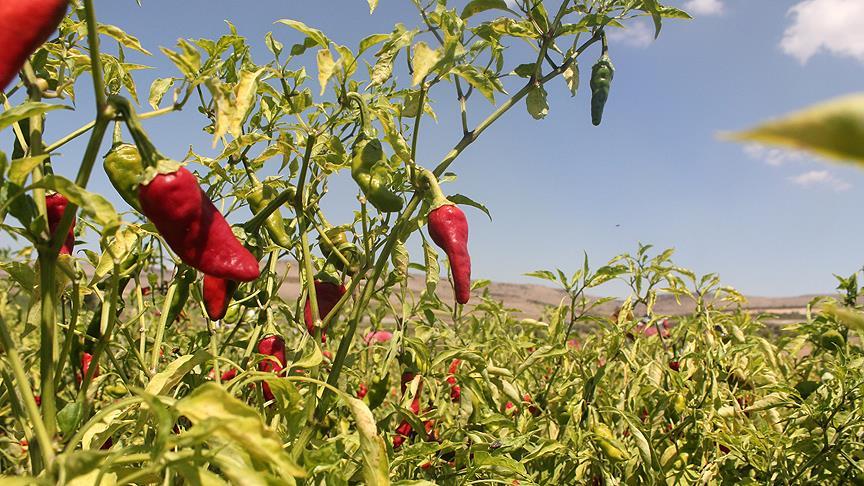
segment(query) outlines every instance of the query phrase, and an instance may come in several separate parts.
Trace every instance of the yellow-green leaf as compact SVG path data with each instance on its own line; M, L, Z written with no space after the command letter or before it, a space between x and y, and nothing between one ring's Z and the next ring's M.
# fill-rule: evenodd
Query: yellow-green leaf
M320 95L324 94L328 80L332 77L336 64L329 49L330 48L322 48L317 52L318 80L321 86Z
M357 425L363 459L363 473L366 484L373 485L386 486L390 484L389 475L389 465L384 441L378 434L375 419L371 412L364 402L349 396L345 396Z
M425 42L418 42L414 47L414 54L412 62L414 73L413 72L412 86L418 85L438 62L441 58L441 54L438 50L430 48Z
M767 122L747 131L723 134L724 137L734 140L755 142L782 146L799 150L805 150L827 158L851 161L857 164L864 164L864 94L856 94L819 104L779 119Z

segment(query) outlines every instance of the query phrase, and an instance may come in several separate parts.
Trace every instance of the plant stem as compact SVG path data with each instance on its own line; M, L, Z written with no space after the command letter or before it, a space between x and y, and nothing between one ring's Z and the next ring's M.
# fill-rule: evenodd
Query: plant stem
M39 408L36 404L33 391L30 387L26 373L15 343L12 339L11 334L3 317L0 314L0 337L8 363L13 372L18 389L25 406L26 411L31 421L34 433L38 441L44 467L48 467L54 462L54 451L49 432L39 413ZM38 474L39 470L33 473Z

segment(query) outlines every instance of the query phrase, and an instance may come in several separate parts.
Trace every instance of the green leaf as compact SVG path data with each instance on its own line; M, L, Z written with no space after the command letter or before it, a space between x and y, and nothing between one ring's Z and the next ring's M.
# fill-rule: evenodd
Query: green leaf
M442 56L441 52L436 49L432 49L424 42L419 42L414 47L412 63L414 71L412 82L412 86L418 85L439 61Z
M268 465L276 472L302 478L306 472L292 461L282 446L282 441L275 432L266 427L257 411L233 396L217 384L211 382L204 384L197 388L188 396L176 403L175 409L193 423L192 433L196 427L202 426L207 433L202 435L207 442L214 439L234 443L255 460Z
M266 68L262 68L254 72L244 70L240 72L238 81L233 89L224 84L219 79L209 78L204 82L213 95L218 109L213 141L214 147L220 138L227 133L237 138L243 134L242 127L248 116L256 104L259 78Z
M157 78L152 83L150 87L150 94L148 100L149 105L154 109L158 109L167 91L174 85L174 78Z
M543 119L548 115L549 107L547 100L547 94L544 87L542 85L538 85L529 91L526 100L526 104L529 114L536 120Z
M864 162L864 94L855 94L813 106L780 119L768 122L746 131L722 134L723 137L734 140L776 145L799 150L805 150L827 158L851 161L861 166Z
M378 434L375 419L371 412L364 402L346 395L345 397L357 425L357 429L360 437L360 444L363 457L363 474L366 484L386 486L390 484L389 475L389 466L386 446L383 439Z
M288 19L283 19L276 22L290 27L306 35L322 48L328 48L328 39L322 31L310 27L299 21Z
M472 65L460 65L453 68L452 72L466 80L486 98L493 104L495 104L494 93L496 90L504 92L499 82L493 79L493 74L488 71L481 71Z
M362 39L359 46L359 50L358 55L361 54L370 48L378 44L387 40L391 36L388 34L372 34Z
M181 381L183 377L194 368L202 364L212 357L207 351L201 350L193 355L185 355L178 358L167 366L162 372L156 374L147 385L145 389L146 393L153 395L162 395L168 392Z
M57 414L57 424L63 436L68 438L77 428L82 418L83 410L81 402L75 401L66 404Z
M435 294L436 287L440 279L440 266L438 262L438 253L424 238L423 245L425 266L426 268L426 285L425 294L430 296Z
M147 55L152 55L150 52L143 48L139 40L135 37L127 33L118 27L113 25L105 24L99 24L97 29L98 33L106 35L113 38L125 47L138 51Z
M58 109L72 109L62 105L57 105L40 102L29 102L29 101L5 111L0 115L0 131L15 123L23 119L43 114Z
M478 13L493 9L497 9L506 11L510 11L505 0L471 0L464 8L459 16L463 19L466 19Z
M32 171L48 158L48 154L38 156L12 160L10 164L9 173L9 180L14 184L22 187Z
M319 95L324 95L328 80L331 78L334 72L336 64L328 47L318 50L317 56L318 76L318 80L321 87Z
M378 4L378 0L368 0L368 2L370 10L370 15L373 14Z
M577 94L580 77L578 61L573 61L563 72L562 74L567 86L571 93L571 97L573 97Z

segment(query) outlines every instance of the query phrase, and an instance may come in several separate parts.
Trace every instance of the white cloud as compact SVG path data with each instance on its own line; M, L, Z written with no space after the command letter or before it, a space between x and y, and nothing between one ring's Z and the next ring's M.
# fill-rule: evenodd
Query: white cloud
M724 9L724 3L720 0L687 0L684 5L684 10L695 15L717 15L722 13Z
M798 59L801 63L805 63L813 56L823 50L836 55L852 57L864 62L864 38L861 34L864 29L864 0L804 0L795 5L789 10L789 14L793 19L791 24L786 30L780 45L784 52Z
M848 190L852 187L849 183L838 178L825 170L818 171L814 170L789 178L795 184L807 188L818 186L825 186L830 188L836 192L840 192Z
M628 23L626 28L620 29L616 29L607 31L608 38L615 42L633 47L644 48L650 45L654 39L655 30L654 26L646 21L639 21Z
M743 150L747 155L753 159L761 161L771 166L780 166L790 162L802 161L806 157L802 153L783 149L768 147L760 144L752 143L744 146Z

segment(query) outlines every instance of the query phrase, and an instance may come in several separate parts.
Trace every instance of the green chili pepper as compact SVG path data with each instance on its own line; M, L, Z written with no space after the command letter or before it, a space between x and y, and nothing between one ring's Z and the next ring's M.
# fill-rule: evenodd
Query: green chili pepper
M103 164L104 169L110 181L121 197L133 208L141 213L141 208L138 197L139 178L143 171L141 156L136 146L128 143L120 143L114 145L105 158Z
M197 277L197 273L194 268L187 266L183 266L178 272L177 276L172 284L175 286L175 291L168 310L168 314L166 322L167 327L173 324L183 310L189 297L191 285Z
M265 220L264 225L275 244L287 249L292 248L292 241L286 230L286 224L279 210L276 210ZM255 214L264 209L279 193L270 185L258 183L247 196L250 208Z
M352 147L352 175L369 202L381 212L396 212L402 209L404 202L399 196L390 190L393 180L391 168L380 141L372 136L370 126L370 120L367 107L361 96L356 93L350 93L347 97L359 105L361 120L361 128Z
M593 125L597 126L601 123L605 105L609 95L612 80L614 76L614 67L608 54L604 53L592 68L592 74L590 82L590 86L592 91L591 108L592 121Z
M332 227L325 230L325 234L329 242L319 235L318 240L319 246L328 263L333 265L337 270L342 271L350 275L356 274L360 268L361 257L357 247L347 239L345 231L339 227ZM334 251L338 249L338 254ZM344 259L340 257L340 253Z

